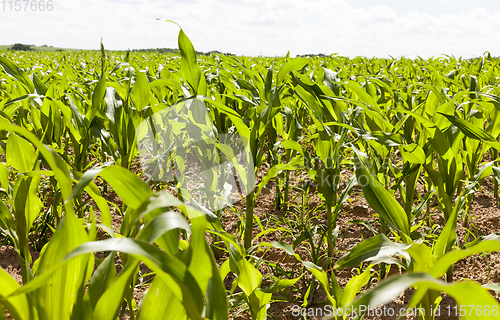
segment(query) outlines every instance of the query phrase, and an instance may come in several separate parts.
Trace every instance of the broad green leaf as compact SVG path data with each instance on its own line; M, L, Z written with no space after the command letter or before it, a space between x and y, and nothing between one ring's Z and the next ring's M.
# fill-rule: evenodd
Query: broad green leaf
M470 305L474 308L478 308L482 311L487 309L491 310L492 307L499 308L500 304L495 300L487 290L474 282L466 280L465 282L454 283L450 284L434 278L428 274L424 273L413 273L404 275L392 277L382 282L354 301L354 303L345 309L356 310L361 306L376 306L385 304L391 302L402 292L411 287L418 286L419 289L430 289L446 293L455 299L458 305L466 308L467 314L459 319L496 319L497 315L481 313L481 317L474 309L470 314Z
M131 98L138 111L142 111L144 108L150 104L150 91L149 82L146 73L142 72L138 72L136 75L136 80L132 89L131 94Z
M294 150L303 156L304 154L303 148L302 147L298 142L291 140L286 140L280 143L286 149L290 149Z
M453 265L457 262L470 256L478 253L500 251L500 236L495 236L493 237L489 237L490 240L484 240L481 242L464 250L456 250L449 252L441 257L432 267L428 273L435 277L439 277L445 273L449 267Z
M37 310L40 318L47 319L60 319L69 318L80 295L83 295L83 290L90 277L89 271L92 271L93 263L93 255L82 255L64 264L57 273L53 273L47 281L40 287L35 292ZM88 236L81 222L72 214L67 214L58 227L52 237L41 259L38 269L38 274L41 275L62 261L65 255L78 246L84 243L88 240Z
M252 294L249 300L252 316L252 320L267 320L267 311L273 294L264 292L257 288Z
M425 158L425 153L422 148L418 145L414 143L413 143L409 145L400 145L399 148L400 151L404 161L409 162L415 164L424 164L425 162L426 156Z
M130 232L129 231L129 226L133 226L139 219L158 209L167 209L171 207L183 205L183 203L166 191L162 191L152 196L147 198L141 203L140 207L136 210L128 217L123 220L121 229L126 233Z
M307 58L297 58L288 62L284 65L283 65L278 73L277 77L277 81L276 83L277 85L281 85L284 79L289 73L293 71L297 71L303 69L306 65L310 65L311 64L311 60Z
M80 179L78 183L75 187L70 197L65 201L67 202L73 198L78 194L98 175L105 179L113 188L113 189L123 201L127 205L134 209L136 209L150 196L154 194L145 183L132 173L126 169L118 166L110 166L108 167L88 170Z
M309 270L320 283L327 295L328 300L333 307L337 307L337 301L332 297L330 293L328 277L326 273L323 269L311 262L306 261L302 261L303 265Z
M7 309L12 316L16 319L22 320L26 320L30 319L30 310L27 298L25 294L8 297L19 288L19 284L11 277L12 276L0 267L0 305ZM0 313L4 313L1 309Z
M431 248L427 245L423 243L419 243L415 242L408 248L406 250L410 255L413 259L413 268L412 272L428 272L433 266L436 259L433 255Z
M180 320L187 319L187 315L182 303L172 291L169 284L165 282L162 278L156 277L146 293L140 312L140 319L149 320L161 320L178 319Z
M112 283L102 295L95 306L93 313L93 319L111 320L115 320L121 304L124 298L125 292L130 286L133 278L138 271L138 268L140 260L133 258L129 258L129 260L114 282ZM173 285L170 287L178 288L177 286Z
M335 269L351 268L365 261L375 261L395 255L406 255L404 251L410 246L403 244L393 242L383 234L380 234L363 241L357 245L347 254L338 260L335 265Z
M101 76L93 92L92 97L92 102L91 106L89 106L85 117L87 121L87 128L89 127L96 114L100 112L103 108L104 100L106 93L106 78Z
M37 159L37 155L34 149L30 143L24 139L12 133L8 137L6 151L7 164L15 168L19 173L30 171L34 169L34 165Z
M474 139L479 140L493 147L497 150L500 150L500 142L492 136L487 132L481 128L477 127L463 119L442 113L440 113L456 126L468 137Z
M200 217L190 219L191 225L191 234L190 245L186 252L186 262L189 271L194 277L198 283L199 287L204 291L206 290L208 283L213 276L218 275L218 269L213 269L210 256L213 254L208 246L206 242L205 234L207 221L204 216L198 216Z
M367 284L370 278L372 265L369 265L364 272L350 279L345 288L340 301L339 306L344 306L352 302L363 286Z
M157 276L162 278L167 281L174 281L180 289L182 302L189 316L194 319L201 319L201 314L203 303L203 294L195 279L184 264L177 258L156 248L155 246L145 242L128 238L113 238L101 241L88 242L80 246L67 255L64 259L69 259L82 254L100 251L118 251L130 254L146 263L152 269L157 272Z
M370 205L381 217L385 222L395 229L401 231L401 236L406 244L411 242L409 236L409 224L407 216L404 210L389 192L384 187L378 180L376 180L365 165L361 158L364 157L358 150L354 148L355 152L354 157L355 171L358 183L362 188L366 199Z
M190 227L185 218L179 214L175 212L169 211L155 217L150 221L141 229L136 238L140 240L146 241L151 243L155 242L158 238L166 232L173 229L183 229L190 232Z
M99 266L95 271L89 283L86 293L88 295L91 307L94 308L102 295L106 290L110 286L114 280L116 276L115 262L116 252L112 252Z
M179 32L178 39L178 44L181 56L181 72L185 81L189 84L195 95L206 95L206 85L205 78L198 65L196 57L196 53L192 44L190 40L181 28Z
M9 75L13 77L20 82L25 89L27 93L33 93L34 91L34 84L26 73L11 61L3 56L0 56L0 66L2 66L4 71Z
M238 278L238 284L246 296L250 296L257 288L259 288L262 281L262 274L248 261L244 258L241 258L236 261L237 266L238 264L239 273L237 274Z
M287 288L294 285L300 278L299 276L299 278L291 279L282 279L272 283L271 284L268 288L264 289L260 289L260 291L267 293L276 293L283 289Z
M205 317L216 320L228 320L228 303L226 295L226 289L223 281L223 277L217 268L217 264L214 255L210 253L211 264L212 268L212 275L209 280L206 291L206 302ZM207 247L207 251L210 249L205 241L205 246Z

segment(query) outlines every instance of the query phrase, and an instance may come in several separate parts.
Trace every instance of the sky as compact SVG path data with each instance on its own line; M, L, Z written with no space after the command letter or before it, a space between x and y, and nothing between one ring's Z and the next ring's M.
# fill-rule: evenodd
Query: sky
M177 37L180 27L166 20L172 20L179 24L191 40L196 50L206 52L214 50L249 56L285 56L289 50L292 57L301 54L335 54L351 57L359 56L372 57L425 57L451 55L458 57L477 57L488 51L494 56L500 56L500 0L423 0L419 1L387 0L372 1L364 0L201 0L125 1L111 0L51 0L52 11L41 11L37 6L24 8L29 0L18 0L22 10L16 11L15 0L1 0L0 5L0 45L19 43L81 49L98 49L101 38L106 49L119 50L150 48L177 48Z

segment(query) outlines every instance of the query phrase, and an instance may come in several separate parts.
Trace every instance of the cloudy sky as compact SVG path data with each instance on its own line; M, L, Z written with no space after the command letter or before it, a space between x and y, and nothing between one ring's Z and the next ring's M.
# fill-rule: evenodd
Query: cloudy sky
M201 0L125 1L111 0L52 0L52 11L31 10L30 6L24 11L27 0L18 2L23 8L16 12L15 1L0 1L0 44L21 43L85 49L98 49L101 37L106 49L120 50L157 47L177 48L177 25L164 20L173 20L180 24L198 51L218 50L243 55L284 56L289 50L292 56L308 53L338 54L343 56L414 57L418 55L424 57L446 55L469 57L481 55L488 50L495 56L500 56L500 0L423 0L419 1L383 0L376 1L362 0Z

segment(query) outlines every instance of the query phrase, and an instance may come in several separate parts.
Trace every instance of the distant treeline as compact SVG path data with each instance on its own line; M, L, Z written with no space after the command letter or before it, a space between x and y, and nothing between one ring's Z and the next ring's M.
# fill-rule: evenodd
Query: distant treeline
M179 54L179 49L163 48L157 48L155 49L151 48L149 49L133 49L128 51L135 52L145 52L170 53ZM23 51L33 51L39 49L34 45L30 45L17 43L9 48L10 50ZM203 55L208 56L212 54L218 54L228 56L236 56L231 53L223 53L219 51L202 52L196 51L196 55ZM51 46L44 45L40 47L49 47L54 48ZM55 51L63 51L59 49Z
M149 52L166 53L170 53L179 54L179 50L178 49L164 48L157 48L155 49L151 48L149 49L133 49L129 51L134 52ZM219 51L215 51L203 52L196 51L197 56L198 55L204 55L208 56L212 54L218 54L228 56L235 56L235 54L229 53L224 53Z
M12 50L23 51L30 51L35 50L32 47L32 45L28 45L19 43L15 43L10 49Z
M326 55L322 53L318 53L320 54L309 54L297 55L297 57L304 57L308 58L315 57L327 57L330 55Z

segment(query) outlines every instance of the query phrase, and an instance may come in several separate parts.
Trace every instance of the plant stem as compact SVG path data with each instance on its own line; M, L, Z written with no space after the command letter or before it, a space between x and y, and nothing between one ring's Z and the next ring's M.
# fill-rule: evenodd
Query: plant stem
M446 275L446 281L449 283L453 282L453 265L447 270Z
M499 200L498 182L496 179L493 179L494 189L494 195L495 199ZM498 157L498 151L494 149L493 154L494 162Z
M255 193L253 190L251 193L246 196L246 217L245 228L244 243L245 249L249 249L251 247L253 234L253 210L255 198Z
M334 256L334 252L335 244L333 241L333 235L332 233L336 226L332 212L332 208L328 203L327 205L327 235L328 257L331 258Z

